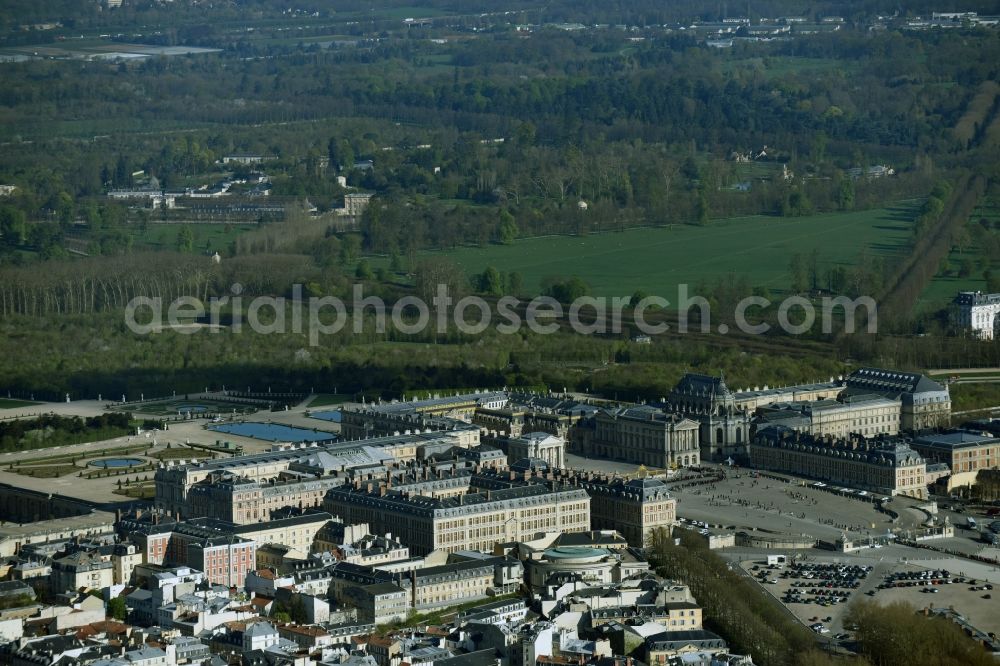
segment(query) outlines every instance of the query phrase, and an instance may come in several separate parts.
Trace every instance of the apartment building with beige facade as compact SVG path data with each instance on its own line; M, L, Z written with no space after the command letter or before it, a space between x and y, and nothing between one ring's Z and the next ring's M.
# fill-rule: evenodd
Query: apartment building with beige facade
M559 484L552 487L538 482L509 488L472 492L454 497L436 498L410 494L376 484L332 488L327 494L324 508L350 522L366 522L376 531L392 533L409 546L412 553L420 555L439 549L449 553L467 550L491 551L497 541L519 541L539 531L580 532L590 530L590 497L582 488Z
M928 496L925 460L908 442L898 437L882 436L870 439L854 436L847 438L824 436L818 437L794 431L784 426L767 426L757 432L750 446L750 460L754 467L813 479L832 484L889 496L902 495L923 499Z
M591 497L591 527L595 530L613 529L622 534L632 547L645 547L654 531L663 528L669 533L676 522L676 499L672 497L665 484L660 479L642 478L628 480L604 476L579 482Z
M758 428L768 425L783 425L793 430L818 437L829 436L844 438L854 434L872 438L879 435L897 435L900 430L901 401L870 394L842 397L836 400L827 399L808 402L776 403L760 408Z
M272 512L288 507L306 508L319 506L327 490L353 477L353 470L360 469L382 472L394 465L412 462L429 451L447 449L461 444L462 436L451 432L427 433L423 432L370 438L362 441L278 447L269 452L218 459L196 463L172 462L161 465L155 472L155 508L175 518L211 517L238 523L247 523L268 520Z

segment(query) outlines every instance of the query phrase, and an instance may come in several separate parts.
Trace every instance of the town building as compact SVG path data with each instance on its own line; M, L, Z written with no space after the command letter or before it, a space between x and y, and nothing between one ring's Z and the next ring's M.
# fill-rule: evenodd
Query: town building
M819 437L828 435L841 438L856 434L866 437L898 434L900 427L901 402L873 394L864 393L853 396L842 396L836 400L828 399L809 402L775 403L759 409L760 423L758 427L769 425L783 425L793 430Z
M532 432L513 439L501 439L498 443L506 452L508 462L512 463L522 459L529 458L541 460L553 468L561 468L565 466L565 455L566 441L561 437L543 432Z
M693 653L705 653L712 655L719 653L725 653L728 649L726 642L721 637L714 633L703 629L691 630L667 631L647 637L644 642L642 654L644 663L650 664L665 663L670 658Z
M369 438L365 440L293 445L263 453L223 458L186 464L182 461L163 464L155 472L156 496L155 505L158 510L174 518L210 517L237 523L250 523L269 519L272 512L290 507L303 508L319 506L327 490L352 478L352 470L363 469L382 473L390 464L412 462L429 451L445 450L463 443L466 435L453 431L417 432Z
M669 533L676 521L676 502L661 479L639 478L628 480L606 476L579 482L590 496L591 528L595 530L614 529L621 533L631 546L646 547L653 530L664 529Z
M53 560L50 575L50 589L54 592L85 590L100 590L113 584L114 580L113 565L109 558L102 558L98 554L80 550Z
M777 387L759 387L739 389L733 392L735 405L738 409L752 413L758 409L774 403L801 402L834 399L843 391L844 386L842 381L831 378L829 382L825 382Z
M583 456L602 457L643 465L656 469L675 469L679 467L695 466L700 463L702 452L699 446L699 423L691 418L674 413L669 413L652 406L643 405L627 408L598 410L592 418L579 423L574 430L574 437L577 443L576 448Z
M633 575L648 571L649 565L635 549L615 550L586 546L559 546L531 554L524 562L527 583L533 591L551 596L556 589L568 584L581 587L599 586L619 583Z
M538 531L551 530L571 532L588 530L590 526L590 498L582 488L561 484L531 483L514 487L463 494L446 498L435 498L411 494L377 484L358 485L334 488L327 493L324 508L349 523L367 522L376 531L395 534L417 554L425 554L438 549L451 553L469 550L490 551L496 541L517 541Z
M235 153L223 156L222 161L223 164L234 164L249 165L262 163L265 159L264 155L256 153Z
M227 532L215 527L208 527L186 522L160 522L143 518L137 519L123 519L118 526L121 533L131 539L145 554L145 563L163 566L184 566L202 571L210 583L241 587L245 584L246 572L256 569L256 541L240 536L234 530Z
M845 438L830 436L815 436L794 431L786 426L770 425L758 430L750 446L750 462L756 468L785 473L888 496L903 495L922 499L927 497L926 463L923 457L901 438L881 436L869 439L855 435Z
M369 193L358 193L348 193L344 195L344 203L343 214L350 217L356 217L361 216L369 204L373 194Z
M947 432L923 434L915 437L911 446L930 462L947 464L950 472L949 486L971 485L976 482L976 476L980 470L997 469L1000 465L1000 438L994 433L966 429Z
M341 409L341 433L344 438L366 438L413 430L452 431L463 446L476 446L479 442L479 428L471 426L473 415L477 409L502 409L508 402L507 392L482 392L407 401L396 401L367 405L359 408Z
M919 373L902 372L877 368L865 367L852 372L845 381L845 389L841 397L850 397L868 394L878 395L901 403L900 418L900 430L914 432L949 426L951 416L951 401L949 392L947 387Z
M594 415L598 408L587 403L556 395L544 395L529 393L510 392L509 403L501 408L479 407L471 419L484 430L484 436L517 438L524 433L537 432L545 432L562 438L572 443L572 429L580 420Z

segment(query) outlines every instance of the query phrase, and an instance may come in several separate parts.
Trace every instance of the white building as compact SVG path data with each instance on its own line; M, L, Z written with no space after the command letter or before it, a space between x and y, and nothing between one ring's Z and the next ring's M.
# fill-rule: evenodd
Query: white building
M268 622L262 621L249 625L243 635L243 646L244 652L256 650L263 650L279 643L279 632Z
M362 215L364 211L367 207L373 195L370 193L349 193L344 195L344 215L353 217Z
M960 292L953 301L956 322L960 327L968 329L981 338L990 340L994 338L998 322L997 315L1000 311L1000 293L987 294L969 291L971 292Z
M551 467L560 468L565 467L565 448L566 444L563 438L543 432L532 432L506 442L508 462L513 463L525 458L538 459L542 460Z

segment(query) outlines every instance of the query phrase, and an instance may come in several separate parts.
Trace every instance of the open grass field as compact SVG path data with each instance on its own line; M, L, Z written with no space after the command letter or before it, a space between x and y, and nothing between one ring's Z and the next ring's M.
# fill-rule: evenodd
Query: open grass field
M218 251L224 254L232 241L240 234L246 231L257 229L256 225L205 223L191 224L187 225L170 223L148 223L145 229L137 232L134 238L134 246L157 251L177 249L178 232L186 225L191 229L194 238L193 247L196 252L210 252Z
M904 253L917 207L916 202L902 202L890 207L859 212L819 214L802 218L750 217L714 221L705 227L678 225L668 228L650 228L587 236L562 236L519 240L510 245L492 245L480 248L460 248L433 254L450 258L474 275L490 265L503 272L520 272L526 291L537 293L545 276L579 276L589 283L595 295L628 296L640 289L676 302L678 284L689 284L689 294L700 281L712 282L731 273L747 277L753 285L765 286L776 294L789 288L789 257L796 253L807 254L817 248L821 257L821 272L834 265L854 265L866 248L874 256L891 256Z
M42 403L29 401L3 398L0 398L0 409L10 409L27 407L37 405Z

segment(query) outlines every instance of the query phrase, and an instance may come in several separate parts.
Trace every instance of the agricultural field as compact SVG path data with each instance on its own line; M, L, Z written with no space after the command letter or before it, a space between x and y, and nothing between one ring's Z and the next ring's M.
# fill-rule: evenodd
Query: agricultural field
M891 207L847 213L827 213L795 218L757 216L713 221L706 227L675 225L668 228L649 228L587 236L560 236L518 240L511 244L428 253L452 259L473 275L492 265L502 272L520 272L527 292L538 292L545 276L579 276L589 283L595 295L630 295L639 289L675 301L679 283L690 284L690 294L697 283L712 282L731 273L748 277L751 283L779 293L789 288L789 257L796 253L807 254L816 248L822 254L821 272L837 265L853 266L866 249L872 256L890 257L903 252L911 233L911 223L917 211L916 202L901 202Z

